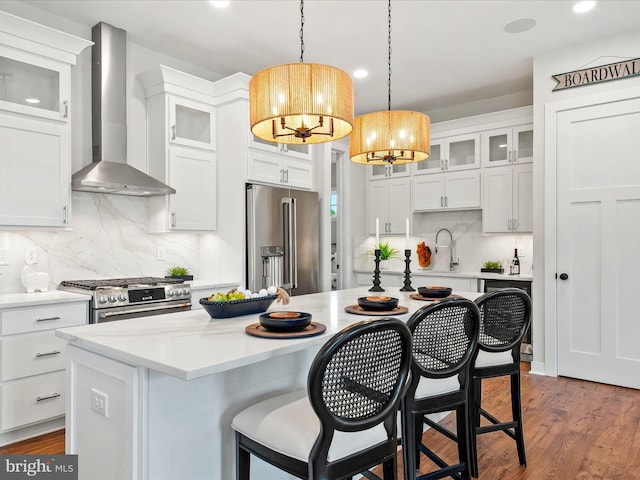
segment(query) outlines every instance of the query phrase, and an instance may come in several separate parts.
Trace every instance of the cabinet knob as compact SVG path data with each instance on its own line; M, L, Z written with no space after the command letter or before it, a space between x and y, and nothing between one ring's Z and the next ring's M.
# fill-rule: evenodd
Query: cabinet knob
M559 276L560 279L563 280L567 280L568 278L568 274L566 273L561 273Z
M176 139L176 125L172 125L171 128L171 139L174 140Z

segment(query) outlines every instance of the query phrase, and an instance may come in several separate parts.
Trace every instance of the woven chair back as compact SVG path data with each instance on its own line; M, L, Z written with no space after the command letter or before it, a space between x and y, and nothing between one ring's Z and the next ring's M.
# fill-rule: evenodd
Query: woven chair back
M525 291L515 288L509 288L489 292L475 300L481 312L481 322L479 340L479 346L484 350L496 352L511 350L520 344L530 324L531 314L531 299Z

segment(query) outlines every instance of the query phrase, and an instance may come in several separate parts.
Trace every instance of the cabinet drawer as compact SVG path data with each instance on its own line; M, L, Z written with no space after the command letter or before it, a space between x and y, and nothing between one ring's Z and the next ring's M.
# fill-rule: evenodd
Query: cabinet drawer
M15 379L65 369L64 355L66 340L56 337L54 331L46 331L37 333L18 335L3 338L1 342L1 370L2 382Z
M1 388L1 429L6 430L64 415L65 411L65 371L52 373L15 381L7 384L3 384Z
M19 308L7 310L0 313L1 334L6 335L46 330L72 326L86 324L88 320L88 302L81 303L53 304L34 307Z

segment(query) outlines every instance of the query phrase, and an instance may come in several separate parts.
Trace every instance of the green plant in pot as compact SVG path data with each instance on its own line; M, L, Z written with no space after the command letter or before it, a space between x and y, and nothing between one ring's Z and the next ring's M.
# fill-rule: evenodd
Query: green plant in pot
M193 275L190 275L188 269L184 267L179 266L175 266L170 268L169 267L166 278L179 278L185 280L193 280Z
M388 242L383 242L385 243L380 243L377 247L380 251L381 268L385 268L388 264L388 260L395 258L399 258L399 250L395 248L390 246ZM371 251L370 250L369 254L375 257L375 252Z
M482 272L486 272L501 273L503 272L502 265L503 264L499 261L486 261L481 269Z

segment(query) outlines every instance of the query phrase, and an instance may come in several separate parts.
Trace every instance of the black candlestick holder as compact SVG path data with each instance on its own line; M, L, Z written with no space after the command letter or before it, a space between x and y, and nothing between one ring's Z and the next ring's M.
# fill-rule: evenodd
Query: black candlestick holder
M409 267L411 260L411 249L405 249L405 261L404 282L404 286L399 291L407 291L412 292L416 290L411 286L411 282L410 278L411 274L410 267Z
M381 292L386 291L379 285L381 284L380 277L380 267L379 269L380 261L380 249L375 249L374 252L375 257L374 262L375 260L375 266L373 280L373 286L368 290L374 292Z

